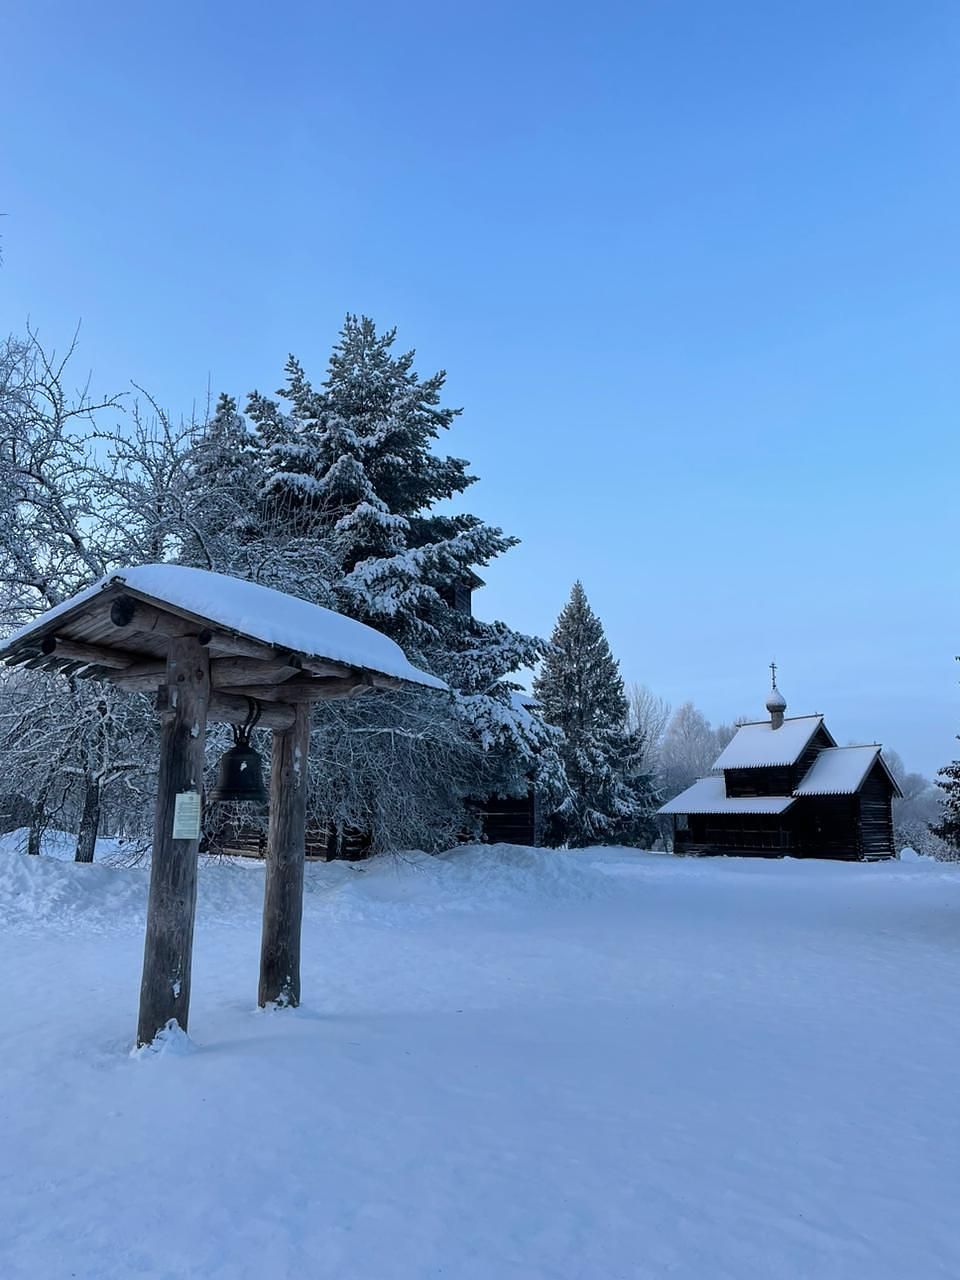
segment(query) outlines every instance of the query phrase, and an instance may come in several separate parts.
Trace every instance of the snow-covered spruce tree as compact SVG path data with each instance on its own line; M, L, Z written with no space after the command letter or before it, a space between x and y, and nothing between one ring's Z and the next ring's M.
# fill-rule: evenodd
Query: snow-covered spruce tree
M561 613L533 687L545 720L562 731L561 755L572 794L554 815L550 832L553 841L579 847L597 843L643 843L652 836L653 782L643 766L643 744L628 726L628 704L619 667L611 653L600 621L588 603L582 584L577 581Z
M232 397L222 393L210 419L199 432L194 432L182 462L189 505L185 507L177 554L178 561L215 572L234 573L249 566L243 551L259 536L259 522L257 516L262 476L254 438Z
M960 760L955 760L938 771L936 783L943 793L941 813L938 821L929 825L930 832L952 850L955 856L960 857Z
M437 779L423 774L421 785L435 794L430 807L437 821L444 805L448 814L434 842L449 839L451 820L462 830L469 819L462 802L488 793L522 794L534 780L549 803L563 795L563 776L553 731L514 703L512 673L539 660L542 644L498 622L485 622L453 607L458 589L471 584L476 570L517 542L473 515L439 513L436 505L461 495L473 481L462 459L438 455L433 446L460 412L440 405L444 373L421 380L413 367L414 352L395 353L395 331L378 334L372 320L348 316L320 387L315 389L298 360L290 357L278 401L254 392L248 403L264 473L260 519L264 527L309 549L324 562L312 589L301 567L294 590L373 626L399 641L413 661L445 678L455 693L442 702L429 692L403 695L403 718L411 718L428 767L430 732L441 742L460 741L472 758L450 769L444 802L436 795ZM352 708L317 709L318 733L364 735L379 754L370 776L384 780L383 745L401 730L373 734L371 703L355 709L356 724L351 727ZM397 711L390 699L378 700L384 731ZM334 758L336 743L316 741L316 758ZM406 750L404 776L409 787L415 755ZM355 741L340 754L358 760Z

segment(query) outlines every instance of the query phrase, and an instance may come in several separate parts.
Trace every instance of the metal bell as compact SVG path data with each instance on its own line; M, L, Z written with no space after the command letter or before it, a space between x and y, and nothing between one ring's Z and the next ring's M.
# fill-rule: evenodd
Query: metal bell
M250 734L259 716L259 707L251 699L251 712L243 726L233 726L234 746L226 751L220 761L218 781L209 798L211 804L234 803L249 803L260 806L268 805L268 795L263 784L261 759L259 753L250 745Z

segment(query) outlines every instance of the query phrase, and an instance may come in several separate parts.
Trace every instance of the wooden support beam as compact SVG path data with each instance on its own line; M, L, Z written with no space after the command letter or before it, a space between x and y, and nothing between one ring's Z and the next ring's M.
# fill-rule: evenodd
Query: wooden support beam
M304 670L315 676L322 677L337 677L344 678L349 677L353 674L355 669L346 664L335 663L330 661L304 657L301 662Z
M56 670L57 664L50 659L47 655L39 654L29 658L21 664L24 670L46 669L51 670Z
M222 722L234 724L243 724L248 719L250 710L247 698L231 692L212 691L208 711L209 719L213 722ZM286 729L293 725L295 718L294 707L287 705L261 704L257 727L276 729Z
M76 674L78 679L85 680L95 679L100 680L108 679L109 675L116 674L111 670L92 663L81 668Z
M288 730L275 732L273 738L269 831L266 864L259 989L258 1000L261 1007L271 1003L283 1007L297 1007L300 1002L300 960L305 850L307 771L310 726L309 707L302 704L296 707L294 723Z
M217 650L218 660L228 657L247 658L264 661L275 661L288 655L272 646L225 631L218 630L213 633L212 646Z
M36 647L29 647L19 650L3 659L5 665L12 668L25 664L38 656L38 651Z
M212 634L209 628L199 622L194 623L177 615L173 615L150 604L128 595L122 595L114 600L110 609L110 618L114 625L128 634L139 634L160 636L169 639L196 638L202 646L209 645Z
M400 679L368 672L369 683L373 688L386 691L403 689L406 683Z
M294 704L349 697L362 693L373 687L358 675L347 679L313 680L291 680L281 684L269 685L248 685L231 689L231 693L251 698L259 702L281 702Z
M226 629L210 628L208 624L173 605L161 609L133 595L124 594L113 601L110 611L111 620L115 626L128 630L130 634L154 635L174 638L184 635L198 635L202 643L211 645L219 656L242 657L271 661L285 656L272 645L237 635Z
M262 660L240 657L217 658L211 662L211 682L214 689L224 689L253 684L271 684L289 679L300 671L302 666L301 660L294 653L274 660Z
M148 660L136 663L124 670L110 673L107 678L112 683L127 692L139 692L150 693L155 691L167 680L167 667L165 663L155 660Z
M185 824L175 836L174 821L178 797L195 794L198 805L203 784L204 750L209 694L209 655L197 637L171 640L167 656L167 686L170 691L166 709L162 715L159 771L137 1039L138 1046L152 1043L156 1036L171 1020L187 1031L190 996L192 947L196 900L199 825L195 830ZM181 820L186 805L181 801Z
M43 654L65 660L74 660L85 663L93 663L103 667L120 670L131 667L137 660L136 655L103 646L89 644L73 640L68 637L49 635L42 640L41 650Z

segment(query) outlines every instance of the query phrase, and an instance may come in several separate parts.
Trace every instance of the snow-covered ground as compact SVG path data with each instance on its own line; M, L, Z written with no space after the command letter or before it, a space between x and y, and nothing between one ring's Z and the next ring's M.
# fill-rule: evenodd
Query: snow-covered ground
M616 850L558 854L502 847L357 865L308 866L304 940L304 1008L290 1013L255 1012L262 868L257 864L207 866L201 876L190 1037L160 1054L132 1057L147 872L0 852L0 959L3 1038L0 1056L0 1275L5 1280L121 1278L443 1280L929 1280L960 1275L960 871L928 861L871 865L676 859Z

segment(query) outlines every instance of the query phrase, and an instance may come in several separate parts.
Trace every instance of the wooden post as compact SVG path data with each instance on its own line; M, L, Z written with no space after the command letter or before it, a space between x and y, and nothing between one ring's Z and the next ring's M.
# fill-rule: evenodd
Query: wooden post
M300 1003L300 955L305 849L307 770L310 730L310 704L300 704L295 707L295 719L291 728L275 730L273 734L269 831L266 865L259 990L259 1006L270 1003L294 1008Z
M190 792L201 794L209 688L209 654L196 636L171 639L167 655L166 707L162 714L159 772L137 1041L138 1045L150 1044L171 1019L187 1031L190 995L191 965L197 882L198 835L173 836L177 797Z

